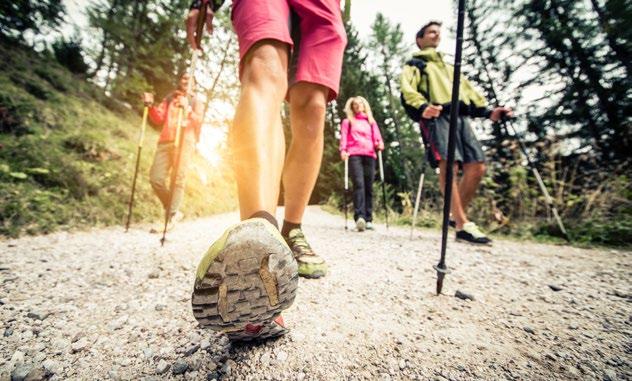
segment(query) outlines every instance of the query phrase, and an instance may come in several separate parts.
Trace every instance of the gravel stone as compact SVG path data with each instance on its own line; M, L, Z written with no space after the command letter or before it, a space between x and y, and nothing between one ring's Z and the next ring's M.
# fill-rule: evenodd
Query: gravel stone
M27 364L19 364L11 373L11 381L24 381L32 369L32 366Z
M179 360L173 364L172 369L172 374L177 375L183 374L188 370L189 366L185 361Z
M528 380L561 379L632 379L629 363L630 299L629 273L632 268L632 251L623 249L615 252L499 238L491 247L479 248L450 240L448 247L449 266L455 270L445 278L444 293L451 296L468 289L475 293L477 303L435 296L436 272L426 265L429 253L436 253L441 237L440 230L425 229L411 241L409 227L376 225L376 230L360 234L344 230L344 218L309 206L303 225L309 244L327 262L330 271L323 280L301 280L296 301L283 315L290 334L275 340L256 343L230 343L224 334L202 329L192 315L190 296L196 267L212 241L239 218L237 212L183 222L169 234L169 241L161 248L156 235L148 234L149 226L137 225L124 235L118 227L13 239L20 249L10 249L0 238L1 266L9 268L11 281L2 283L1 333L14 332L0 336L0 381L8 381L19 366L28 367L21 378L40 368L49 381L119 378L123 380L155 381L164 379L297 380L383 379L388 380ZM178 361L189 366L180 376L171 373ZM44 320L27 317L29 312L51 311ZM559 294L547 288L553 281L564 288ZM150 271L159 275L148 280ZM166 306L157 313L156 305Z
M71 352L74 353L79 352L85 350L88 346L89 345L88 341L85 337L83 338L82 338L78 341L72 344L71 345Z
M454 296L457 298L464 300L468 300L473 301L475 300L473 295L468 293L457 290Z
M161 359L158 364L156 368L156 373L159 374L163 374L167 372L170 367L169 363L168 363L163 359Z

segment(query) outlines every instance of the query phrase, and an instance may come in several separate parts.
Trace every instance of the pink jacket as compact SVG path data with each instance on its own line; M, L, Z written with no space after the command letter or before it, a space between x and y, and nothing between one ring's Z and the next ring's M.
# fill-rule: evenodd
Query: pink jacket
M344 119L341 125L341 133L339 149L341 152L345 151L351 156L368 156L376 158L375 146L382 142L380 131L376 123L370 123L366 114L362 113L355 114L356 121L352 123L347 119Z

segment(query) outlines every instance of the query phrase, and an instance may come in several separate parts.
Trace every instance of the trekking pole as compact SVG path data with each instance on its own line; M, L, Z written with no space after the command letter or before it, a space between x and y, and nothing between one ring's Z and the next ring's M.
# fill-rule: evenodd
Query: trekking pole
M569 242L571 242L570 236L569 236L552 198L549 193L538 170L532 161L524 144L518 137L515 129L510 121L503 117L500 121L507 132L507 125L511 130L513 137L518 143L519 147L526 159L529 167L533 173L544 197L546 205L551 208L555 219L565 239Z
M345 230L348 230L348 223L347 225L348 217L348 190L349 186L348 177L349 168L348 163L348 156L344 161L344 200L345 222Z
M565 239L569 242L571 242L570 236L569 236L552 198L549 193L543 181L539 172L534 164L531 160L525 145L519 137L512 123L503 116L500 121L506 134L508 130L507 125L511 129L514 141L517 141L520 148L527 161L528 165L533 173L544 196L546 205L552 210L555 219ZM481 58L484 70L489 82L489 90L496 105L500 104L495 89L494 82L487 68L489 64L483 54L481 54L480 47L476 46L479 51L479 57Z
M132 184L131 193L128 205L128 213L125 228L126 233L129 229L131 218L133 205L136 185L139 168L140 161L146 126L148 115L149 104L145 103L144 107L142 120L140 133L138 143L136 159L135 168Z
M178 175L182 152L182 147L184 143L182 138L184 134L182 127L183 119L187 118L186 111L181 106L178 111L174 148L176 152L176 156L171 176L168 202L165 211L165 218L162 237L160 241L162 246L164 246L168 226L171 216L171 204L173 200L174 190ZM208 9L208 3L204 1L198 16L196 30L196 43L199 48L200 45L205 21ZM192 55L189 75L189 79L184 97L188 97L192 92L194 79L198 56L198 51L194 48Z
M414 206L412 223L411 225L410 240L412 240L418 212L423 185L425 177L426 161L424 161L422 166L415 202Z
M445 275L449 272L445 262L448 228L452 193L453 173L453 168L455 152L455 143L457 122L459 107L459 96L461 69L461 62L463 38L464 20L465 0L459 0L458 5L458 16L456 45L452 92L450 115L448 146L448 151L444 197L441 250L441 254L439 263L433 267L437 272L437 278L436 291L438 296L441 292Z
M383 201L384 207L385 218L386 228L388 229L389 226L388 221L388 210L387 201L386 190L385 186L384 173L382 157L382 151L378 150L379 169L382 188Z

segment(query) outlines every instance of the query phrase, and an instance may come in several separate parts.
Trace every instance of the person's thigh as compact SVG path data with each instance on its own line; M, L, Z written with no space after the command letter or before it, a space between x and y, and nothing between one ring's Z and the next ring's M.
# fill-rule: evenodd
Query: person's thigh
M481 164L485 162L485 155L483 150L482 145L477 138L469 122L469 118L461 118L462 122L461 139L462 148L463 156L463 163L481 163Z
M173 143L164 143L162 144L158 144L156 150L154 158L152 165L150 169L149 177L152 184L165 184L168 176L171 165L173 153Z
M338 92L341 74L343 54L347 41L341 14L339 1L333 0L289 0L292 10L297 14L300 37L299 46L296 47L296 71L290 82L290 86L296 83L304 81L321 85L329 89L327 101L335 99Z
M362 188L364 185L364 174L362 162L362 156L350 156L348 160L349 160L349 169L352 181L355 188Z
M449 118L446 116L441 116L433 121L435 122L430 125L430 141L439 157L439 161L447 160L448 154L449 132ZM458 133L459 129L457 124L457 129L455 147L455 162L461 162L463 159L460 134Z
M287 49L293 45L289 29L290 8L287 0L268 0L264 1L254 0L234 0L231 16L234 28L238 38L240 54L240 78L246 61L252 57L252 52L253 48L258 48L265 44L266 40L280 42Z

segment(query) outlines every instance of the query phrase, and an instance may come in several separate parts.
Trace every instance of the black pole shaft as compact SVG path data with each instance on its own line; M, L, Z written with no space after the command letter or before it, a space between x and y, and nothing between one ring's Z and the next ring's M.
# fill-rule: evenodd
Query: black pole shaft
M437 285L437 294L441 293L443 282L447 268L445 262L447 243L449 215L450 215L452 191L453 180L454 176L453 169L455 152L457 119L459 114L459 98L462 52L464 22L465 0L459 0L458 7L457 33L455 59L453 75L453 82L451 103L448 146L448 153L446 171L446 179L445 183L441 249L441 255L439 263L435 268L438 272Z
M128 206L128 214L125 229L126 233L129 229L131 218L133 205L137 180L137 175L138 175L142 146L138 146L135 167L134 175L133 177L131 193Z

